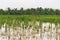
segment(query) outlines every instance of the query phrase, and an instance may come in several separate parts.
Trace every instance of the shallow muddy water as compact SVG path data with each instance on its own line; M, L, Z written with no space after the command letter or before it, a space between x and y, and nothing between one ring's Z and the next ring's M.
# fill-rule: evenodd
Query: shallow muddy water
M39 22L36 22L35 25L29 25L33 23L28 22L30 23L29 24L26 28L26 25L25 24L23 29L22 27L24 25L22 25L24 22L20 25L22 26L19 27L14 27L12 26L8 28L6 28L6 23L3 23L5 24L1 26L0 31L0 40L60 40L60 27L59 29L60 25L58 22L57 25L55 23L43 22L42 21L41 26L42 27L38 28L39 24Z

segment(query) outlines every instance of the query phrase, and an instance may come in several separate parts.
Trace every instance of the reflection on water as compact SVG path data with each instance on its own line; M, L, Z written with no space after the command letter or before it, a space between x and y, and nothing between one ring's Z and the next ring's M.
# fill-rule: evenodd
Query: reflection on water
M6 25L8 24L4 23L0 29L0 40L60 40L60 27L59 29L60 25L60 24L57 24L57 25L53 23L43 22L41 24L38 23L40 22L36 22L35 25L32 25L32 23L30 21L27 27L26 26L25 24L24 26L23 25L25 23L23 22L22 22L20 27L16 27L10 26L12 27L6 28ZM41 27L39 28L40 24L41 25ZM22 26L24 27L25 28L22 28Z

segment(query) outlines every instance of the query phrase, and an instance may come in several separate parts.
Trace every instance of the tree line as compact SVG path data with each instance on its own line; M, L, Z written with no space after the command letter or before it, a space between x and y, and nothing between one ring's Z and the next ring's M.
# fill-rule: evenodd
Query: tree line
M60 15L60 10L58 9L46 8L39 7L37 8L29 8L31 9L28 8L24 10L22 7L19 11L17 8L11 9L12 8L7 8L7 10L0 9L0 15Z

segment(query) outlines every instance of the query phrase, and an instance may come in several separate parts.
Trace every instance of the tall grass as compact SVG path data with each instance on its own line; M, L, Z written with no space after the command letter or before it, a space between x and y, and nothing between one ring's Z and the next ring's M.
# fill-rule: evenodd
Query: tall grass
M33 23L33 25L36 21L45 22L56 22L54 23L60 22L60 16L58 15L0 15L0 27L1 25L1 24L5 23L5 22L10 25L13 24L16 26L17 25L21 23L18 23L24 21L25 24L28 24L29 21ZM13 20L15 20L14 24L13 21Z

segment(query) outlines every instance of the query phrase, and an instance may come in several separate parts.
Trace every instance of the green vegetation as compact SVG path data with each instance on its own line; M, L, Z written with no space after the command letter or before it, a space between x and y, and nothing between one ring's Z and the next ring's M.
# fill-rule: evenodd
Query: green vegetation
M3 24L5 22L10 25L11 25L11 23L15 25L15 24L13 23L17 22L19 24L18 22L20 22L24 21L26 25L28 22L29 21L33 22L33 23L37 21L44 22L60 22L59 19L60 21L60 15L59 17L60 13L60 10L58 9L46 8L39 7L37 8L31 8L29 9L30 8L26 9L21 8L19 11L17 8L11 9L9 8L5 10L1 9L0 10L0 24ZM15 21L15 22L14 22L14 21Z
M0 15L0 24L6 22L11 24L11 22L12 24L14 19L16 21L14 22L19 22L20 20L20 22L24 21L26 23L29 21L34 22L38 21L43 22L60 22L60 16L58 15Z
M58 9L46 8L39 7L37 8L32 8L24 9L22 8L18 10L17 8L12 9L8 8L6 10L0 9L0 15L60 15L60 10Z

